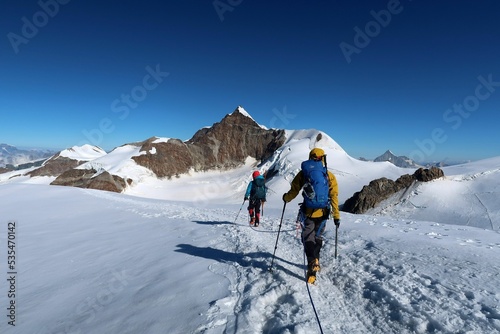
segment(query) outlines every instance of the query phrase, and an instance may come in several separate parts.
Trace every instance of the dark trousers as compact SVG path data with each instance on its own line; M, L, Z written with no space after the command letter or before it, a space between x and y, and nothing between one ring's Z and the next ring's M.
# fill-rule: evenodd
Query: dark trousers
M308 263L309 263L316 258L319 259L320 255L320 251L322 247L323 243L323 234L326 228L326 220L323 218L306 218L303 224L302 236L302 240Z
M257 199L250 199L248 209L250 217L253 218L255 215L256 221L257 222L259 222L260 218L260 212L261 204L261 200Z

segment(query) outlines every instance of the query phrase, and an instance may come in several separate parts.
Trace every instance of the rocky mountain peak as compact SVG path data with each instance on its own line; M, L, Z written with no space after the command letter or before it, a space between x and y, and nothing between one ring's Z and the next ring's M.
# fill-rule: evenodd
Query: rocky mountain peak
M377 162L382 162L386 161L390 162L398 167L407 168L419 167L419 165L409 158L405 156L397 156L394 154L389 150L388 149L385 153L379 156L372 161Z
M272 156L275 151L285 143L285 130L270 130L258 124L240 105L231 114L227 114L220 122L215 123L210 127L203 128L197 131L191 139L187 141L171 138L161 138L153 137L138 143L129 144L135 147L139 147L139 154L127 158L132 160L139 165L150 170L159 178L168 178L193 171L204 171L212 169L228 169L243 165L248 157L252 157L258 161L262 161ZM30 176L54 176L58 177L50 184L89 188L120 192L134 181L115 175L108 171L95 168L91 164L87 167L80 166L85 162L94 160L107 154L99 148L86 145L81 147L75 147L60 152L47 161L43 166L29 173Z
M189 141L183 142L177 139L171 139L167 142L161 143L155 143L150 140L143 143L140 151L145 153L133 158L138 164L150 169L159 177L169 177L187 172L191 169L198 171L221 168L231 168L243 164L246 158L250 156L258 160L264 160L269 157L284 143L285 135L283 130L268 130L261 126L240 106L233 112L227 115L219 122L215 123L210 127L199 129Z
M241 129L241 127L248 128L265 129L257 123L241 106L238 106L232 113L228 114L219 122L214 123L211 127L206 127L201 129L197 131L194 135L188 142L195 143L201 140L208 135L217 134L223 131L231 131L233 127L237 127Z

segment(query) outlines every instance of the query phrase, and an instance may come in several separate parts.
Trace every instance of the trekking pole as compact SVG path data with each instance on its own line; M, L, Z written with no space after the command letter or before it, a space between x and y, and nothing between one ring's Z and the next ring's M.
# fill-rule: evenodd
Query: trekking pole
M273 272L272 271L272 269L275 256L275 253L277 249L277 246L279 238L281 228L284 214L286 206L286 202L284 202L284 204L279 227L277 237L273 254L272 259L271 266L270 264L269 271Z
M235 219L233 223L234 224L235 224L238 217L241 211L246 200L245 198L244 200Z
M338 236L338 232L339 226L336 226L335 241L335 260L337 257L337 252Z

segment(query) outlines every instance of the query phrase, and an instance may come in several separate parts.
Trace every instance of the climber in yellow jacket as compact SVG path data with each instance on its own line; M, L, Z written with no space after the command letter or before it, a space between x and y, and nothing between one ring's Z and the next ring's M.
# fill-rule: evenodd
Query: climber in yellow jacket
M334 223L338 228L340 225L340 212L338 206L338 184L335 175L326 169L326 156L323 150L319 148L315 148L310 151L309 160L316 162L316 166L322 166L327 174L322 176L328 180L327 189L328 203L323 207L315 207L307 199L307 188L310 183L310 173L304 169L304 161L302 165L302 169L294 178L291 184L291 189L283 195L283 202L289 202L294 199L303 188L304 201L301 206L301 210L300 214L303 218L302 229L302 239L308 263L308 281L313 284L316 272L320 270L319 259L321 250L323 243L323 236L326 226L326 220L333 215ZM323 164L318 164L319 160ZM308 204L314 207L308 207Z

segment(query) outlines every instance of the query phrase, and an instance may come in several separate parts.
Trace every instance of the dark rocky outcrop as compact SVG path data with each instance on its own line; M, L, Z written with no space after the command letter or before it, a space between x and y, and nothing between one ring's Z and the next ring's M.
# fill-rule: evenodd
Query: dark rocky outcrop
M428 182L441 177L444 177L444 173L441 168L436 167L432 167L428 169L421 168L417 170L414 174L414 178L415 177L417 181L426 182Z
M130 179L125 180L119 176L113 175L106 171L103 172L97 175L97 171L93 169L71 169L63 173L54 180L50 185L74 186L75 187L86 188L110 191L121 193L131 181Z
M0 167L0 174L12 171L13 169L2 167Z
M144 142L141 147L142 155L131 157L138 164L149 169L155 173L157 177L169 177L187 172L191 167L196 165L192 155L186 144L180 140L176 139L171 139L166 142L153 143L157 139L153 137Z
M58 176L62 173L69 170L75 168L86 161L82 161L76 160L61 156L58 153L45 162L41 167L34 170L26 174L31 177L38 176Z
M429 169L419 168L413 175L407 174L400 177L395 181L386 178L382 178L371 181L368 185L363 187L361 191L357 192L344 203L342 210L350 213L361 214L374 207L379 203L400 191L404 189L408 189L414 182L427 182L444 176L443 171L437 167L433 167Z
M77 187L86 188L86 185L90 182L90 178L95 175L97 171L93 169L71 169L64 172L55 179L51 184L52 185L72 186Z
M132 158L136 163L153 171L159 177L170 177L187 172L191 169L198 171L221 168L229 168L236 167L244 163L245 159L249 156L261 161L270 157L276 149L282 146L285 140L285 134L283 130L267 130L262 128L251 118L239 112L239 108L232 113L223 118L221 122L215 123L212 127L199 129L189 141L183 142L177 139L171 139L167 142L154 143L156 138L150 138L142 144L141 150L143 154Z

